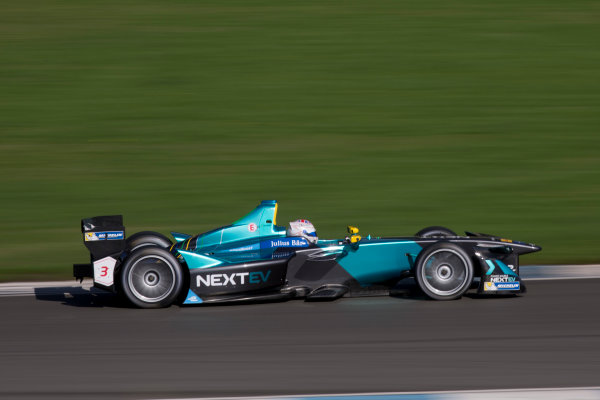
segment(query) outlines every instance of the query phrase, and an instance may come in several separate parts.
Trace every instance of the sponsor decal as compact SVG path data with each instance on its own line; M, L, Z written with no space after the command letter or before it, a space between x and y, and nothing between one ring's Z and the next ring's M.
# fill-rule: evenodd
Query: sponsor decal
M520 288L520 283L518 282L513 282L509 283L497 283L496 286L498 290L519 290Z
M108 232L86 232L84 236L86 242L87 241L111 240L124 240L124 231L110 231Z
M258 244L252 244L254 245L249 245L241 247L234 248L226 250L226 251L231 252L240 252L256 250L260 249Z
M123 240L124 238L124 232L122 231L115 231L111 232L106 232L106 239L109 240Z
M272 259L277 259L286 258L290 257L296 253L292 251L284 251L282 252L274 252L272 256Z
M223 273L217 274L198 275L196 279L196 284L198 287L231 286L250 284L255 284L266 283L268 280L271 272L270 270L265 273L264 271L236 273L228 274Z
M94 274L94 281L105 286L109 286L113 285L114 277L114 270L116 263L117 259L110 257L106 257L104 258L93 262Z
M255 232L258 228L256 224L254 223L250 223L248 226L248 230L251 232Z
M493 273L496 269L496 267L498 267L500 271L497 272L503 272L504 274L508 274L513 275L513 272L516 276L516 269L514 265L508 265L504 264L501 260L492 260L486 259L485 261L486 263L489 267L487 271L486 270L486 275L492 275Z
M189 297L185 300L187 301L185 302L196 303L200 302L199 298L196 296L194 295Z
M308 241L302 238L284 238L282 239L277 239L265 241L261 242L261 248L269 248L290 247L309 247Z
M484 285L484 291L492 291L513 290L520 290L520 282L485 282Z
M196 304L203 303L202 299L198 297L195 293L190 290L189 289L188 294L184 302L184 304Z
M498 283L503 283L514 282L516 281L516 277L507 275L493 275L489 277L489 282Z
M223 250L223 252L246 252L253 251L261 249L270 249L296 247L308 247L309 245L308 241L302 238L283 238L281 239L274 239L263 241L259 243Z
M253 246L247 246L238 248L232 249L228 250L230 251L236 252L243 251L249 251L253 250Z
M97 233L90 232L86 232L84 236L86 242L87 241L95 241L99 240L96 234Z

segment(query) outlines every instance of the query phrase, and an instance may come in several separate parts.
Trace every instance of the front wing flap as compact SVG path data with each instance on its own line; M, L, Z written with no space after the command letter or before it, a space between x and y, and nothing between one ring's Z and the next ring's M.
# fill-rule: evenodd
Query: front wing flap
M513 255L502 257L505 259L488 257L484 255L478 256L481 267L481 278L477 293L488 294L503 294L520 293L524 292L524 287L522 284L521 279L518 273L518 255Z

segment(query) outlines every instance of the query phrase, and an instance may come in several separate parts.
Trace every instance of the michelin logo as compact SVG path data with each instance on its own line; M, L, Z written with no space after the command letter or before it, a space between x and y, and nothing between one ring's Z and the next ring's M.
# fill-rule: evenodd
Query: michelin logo
M117 231L113 232L106 232L106 239L109 240L120 240L124 239L124 232L122 231Z
M513 290L520 290L520 282L485 282L484 285L484 291L492 291Z
M84 240L87 241L111 240L124 240L124 231L110 231L108 232L86 232L84 236Z
M218 274L198 275L196 279L196 285L199 287L206 286L204 287L225 286L232 286L248 284L255 284L266 283L268 280L271 272L270 270L265 273L261 271L255 272L250 272L226 274Z
M495 284L498 290L516 290L520 289L520 283L518 282L514 282L510 283L497 283Z

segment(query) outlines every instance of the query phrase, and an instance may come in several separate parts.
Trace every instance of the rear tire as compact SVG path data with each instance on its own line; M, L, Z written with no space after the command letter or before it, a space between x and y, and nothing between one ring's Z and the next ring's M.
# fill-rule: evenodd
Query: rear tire
M419 286L428 297L437 300L451 300L459 298L469 289L473 279L474 269L470 256L461 248L454 244L442 242L433 245L420 253L416 261L415 274L415 278Z
M168 307L177 300L182 291L184 283L184 276L182 267L174 256L167 250L154 246L145 246L132 252L127 258L120 271L119 278L119 285L125 297L134 305L141 308L159 308Z
M156 246L163 248L168 248L172 246L172 242L165 236L157 232L147 231L143 231L134 234L126 239L126 246L127 250L131 251L136 250L142 247L151 245Z
M431 226L423 229L416 233L415 236L425 238L448 237L458 236L455 232L445 227L439 226Z

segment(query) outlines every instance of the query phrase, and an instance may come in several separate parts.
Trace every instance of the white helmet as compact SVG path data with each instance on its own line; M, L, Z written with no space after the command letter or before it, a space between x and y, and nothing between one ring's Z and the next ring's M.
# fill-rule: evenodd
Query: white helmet
M310 243L317 243L318 239L316 231L313 225L310 221L303 219L299 219L289 223L289 226L286 232L286 235L292 237L302 237L306 239Z

